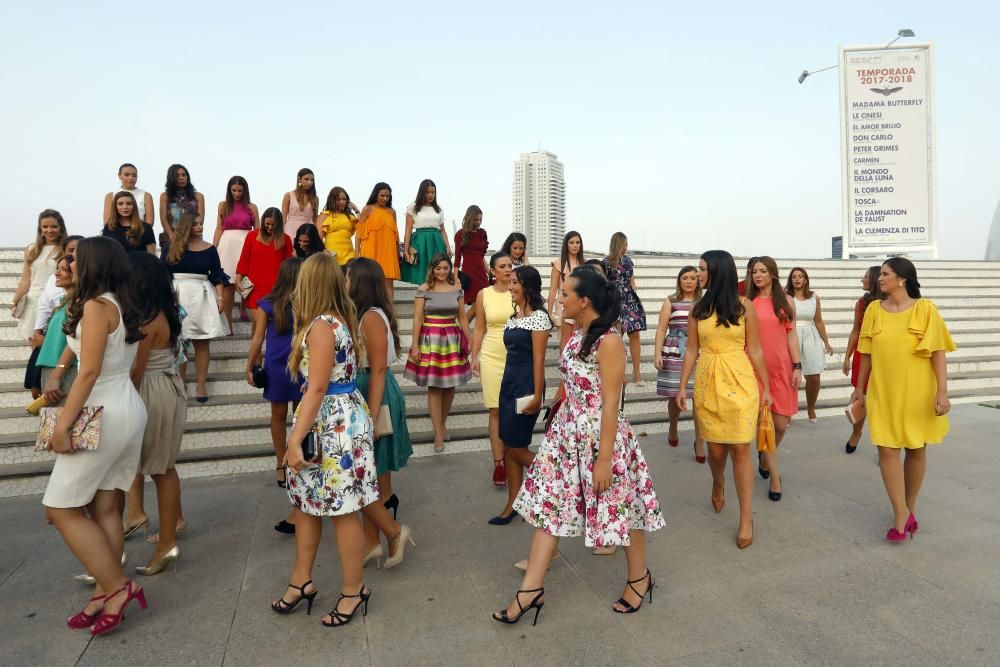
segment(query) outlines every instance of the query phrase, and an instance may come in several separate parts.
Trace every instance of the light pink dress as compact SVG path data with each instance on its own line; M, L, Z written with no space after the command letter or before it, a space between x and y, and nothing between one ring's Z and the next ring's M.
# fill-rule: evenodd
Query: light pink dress
M311 202L307 202L305 207L300 207L294 191L288 193L289 195L289 205L287 218L284 222L284 231L292 238L294 242L298 234L299 227L305 224L314 224L315 216L315 212Z

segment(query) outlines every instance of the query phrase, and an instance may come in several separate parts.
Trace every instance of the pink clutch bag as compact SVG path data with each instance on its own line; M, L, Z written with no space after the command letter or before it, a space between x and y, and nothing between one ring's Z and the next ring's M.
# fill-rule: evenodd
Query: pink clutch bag
M95 451L100 440L103 410L103 406L89 406L83 408L72 426L70 433L71 446L73 451ZM51 441L56 423L63 408L59 407L45 407L40 409L41 423L35 446L35 451L51 451Z
M857 400L850 403L845 409L845 413L849 421L852 425L863 421L866 417L866 410L865 401Z

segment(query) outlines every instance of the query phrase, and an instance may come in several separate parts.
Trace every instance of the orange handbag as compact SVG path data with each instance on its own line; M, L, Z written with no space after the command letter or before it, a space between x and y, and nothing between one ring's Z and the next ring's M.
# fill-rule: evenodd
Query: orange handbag
M775 434L772 416L769 406L765 404L762 404L759 416L757 434L757 448L759 452L771 453L775 451Z

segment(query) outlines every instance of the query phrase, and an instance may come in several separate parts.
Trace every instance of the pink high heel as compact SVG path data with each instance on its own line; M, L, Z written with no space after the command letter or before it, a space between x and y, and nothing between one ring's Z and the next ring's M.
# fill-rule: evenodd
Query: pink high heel
M919 528L919 525L915 517L911 511L904 527L904 533L909 533L911 540Z
M100 613L91 629L92 636L97 636L111 631L118 627L124 620L126 608L133 599L137 600L141 610L147 609L147 604L142 587L135 587L133 580L127 580L117 591L105 597L107 601L123 592L126 592L126 599L117 614Z
M886 535L886 540L893 542L901 542L906 540L907 533L905 527L902 532L898 531L895 527L891 527Z
M93 626L100 616L100 612L92 615L87 613L85 610L81 610L79 613L67 619L67 626L74 630L82 630ZM103 600L108 596L102 595L96 596L89 599L87 604L94 601Z

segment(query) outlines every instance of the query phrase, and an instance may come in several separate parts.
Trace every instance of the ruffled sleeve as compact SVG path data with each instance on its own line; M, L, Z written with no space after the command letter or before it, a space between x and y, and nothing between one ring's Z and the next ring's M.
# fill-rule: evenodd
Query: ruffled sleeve
M930 357L934 351L952 352L957 349L947 328L934 303L927 299L920 299L914 304L908 326L910 332L918 337L919 341L914 353L917 357Z
M873 337L881 333L882 327L882 310L880 301L874 301L866 308L862 324L857 349L862 354L871 354L871 342Z
M230 282L229 279L231 277L222 270L220 258L216 248L212 246L209 253L209 268L207 276L209 281L214 285L219 285L228 286Z

